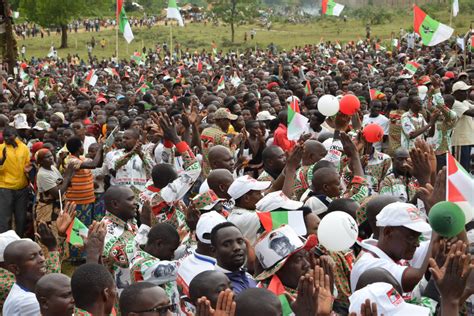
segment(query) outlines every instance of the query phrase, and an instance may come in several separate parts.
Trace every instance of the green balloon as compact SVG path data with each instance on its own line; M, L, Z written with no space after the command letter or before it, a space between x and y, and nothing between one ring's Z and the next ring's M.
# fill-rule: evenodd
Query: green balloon
M460 207L455 203L446 201L442 201L434 205L429 212L429 222L433 230L439 234L444 237L450 238L455 236L461 232L464 228L465 224L465 217L464 213Z

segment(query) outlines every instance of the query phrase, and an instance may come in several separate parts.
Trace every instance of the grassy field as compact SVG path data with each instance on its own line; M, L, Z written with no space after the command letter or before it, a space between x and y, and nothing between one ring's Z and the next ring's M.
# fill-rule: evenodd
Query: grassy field
M230 45L230 27L224 26L215 27L210 24L188 24L183 28L173 26L173 45L180 44L182 48L188 48L192 51L205 48L209 51L213 40L217 43L219 49L227 50L232 49L242 51L247 48L266 47L271 43L275 43L279 49L287 49L299 45L318 43L320 39L345 42L352 40L357 40L365 36L365 26L362 21L350 19L346 22L341 19L330 17L306 24L292 24L274 23L272 29L268 31L257 25L245 25L237 27L234 45ZM87 58L86 44L94 36L97 44L93 54L99 57L110 57L115 51L115 30L109 29L94 33L71 33L68 37L69 49L58 49L58 55L63 58L69 53L74 54L78 53L81 58ZM150 28L132 28L136 39L128 46L120 33L119 38L119 57L131 56L135 49L141 50L143 46L148 48L165 42L169 44L170 36L169 26L160 25ZM27 58L42 56L46 56L52 43L58 48L60 43L60 36L53 33L50 37L19 40L17 46L26 45ZM392 31L397 35L400 28L409 29L412 25L412 15L407 13L407 16L397 15L392 22L385 24L372 26L372 35L382 39L388 45ZM468 29L471 16L460 14L453 23L456 33L465 33ZM257 31L255 39L244 41L244 33L253 29ZM449 23L449 13L440 16L440 20L445 23ZM101 49L98 43L103 37L107 43L105 49Z

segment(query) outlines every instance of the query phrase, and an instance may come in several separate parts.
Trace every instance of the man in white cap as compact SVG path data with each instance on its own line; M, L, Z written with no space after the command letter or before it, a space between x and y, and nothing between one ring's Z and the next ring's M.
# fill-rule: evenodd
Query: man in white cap
M260 228L260 221L255 211L257 202L263 198L263 191L269 188L272 182L268 181L259 181L247 175L245 175L236 179L230 186L227 193L235 200L235 206L228 218L228 220L236 225L242 233L253 245L257 238L257 233Z
M360 276L366 270L377 267L383 268L393 275L404 291L408 293L411 292L423 277L428 267L429 258L431 257L432 239L421 246L419 240L422 233L428 234L431 233L431 227L427 222L425 216L414 205L400 202L396 202L385 206L382 210L376 217L376 224L380 231L378 241L372 240L368 240L362 244L362 251L351 272L351 288L354 293ZM417 259L410 262L414 257Z
M452 94L456 100L453 105L452 109L458 117L458 121L453 129L452 140L452 144L455 150L455 157L468 172L470 169L471 149L474 144L474 104L468 101L469 92L472 88L472 86L468 85L463 81L457 81L452 88Z
M211 211L201 215L196 227L196 232L197 246L193 253L184 259L181 263L177 273L177 282L185 295L189 296L189 286L194 277L203 271L214 270L217 261L214 257L211 248L210 233L214 227L221 223L226 222L226 219L220 214L215 211Z

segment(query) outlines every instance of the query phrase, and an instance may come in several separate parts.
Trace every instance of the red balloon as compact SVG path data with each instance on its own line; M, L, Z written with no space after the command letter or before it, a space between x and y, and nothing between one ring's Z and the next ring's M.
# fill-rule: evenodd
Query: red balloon
M352 115L357 112L360 108L360 100L354 95L348 94L341 98L340 103L340 112L347 115Z
M384 132L381 126L375 123L374 123L366 125L363 129L362 134L367 142L372 143L376 143L382 141L384 133Z

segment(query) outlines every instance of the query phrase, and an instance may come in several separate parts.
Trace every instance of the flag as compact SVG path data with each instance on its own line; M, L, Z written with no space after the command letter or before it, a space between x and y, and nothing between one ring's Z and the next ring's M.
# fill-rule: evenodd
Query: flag
M452 6L452 11L453 17L456 17L458 15L459 11L459 2L458 0L454 0Z
M213 40L211 44L212 50L212 52L214 56L217 55L217 45Z
M200 72L202 72L203 69L203 65L201 59L199 59L197 65L197 70Z
M305 94L308 95L312 94L312 90L311 85L309 80L306 80L305 89Z
M146 64L144 62L146 57L139 52L134 52L132 56L131 55L131 60L135 61L138 65L142 65Z
M404 70L408 71L412 75L416 73L416 72L420 66L421 65L416 62L412 61L408 61L405 66L404 69Z
M322 14L335 16L339 16L343 9L344 9L344 5L343 5L336 3L332 0L323 0L322 3Z
M474 179L459 163L448 151L447 156L447 188L446 193L447 195L446 200L457 204L463 211L466 217L466 223L472 219L472 211L474 207Z
M420 9L418 6L414 5L414 28L415 32L421 36L423 44L427 46L434 46L449 39L453 33L454 29L433 19Z
M176 1L177 0L169 0L168 4L167 13L167 18L170 19L176 19L178 22L179 26L184 26L184 23L178 7Z
M369 89L370 96L370 100L375 100L379 94L382 94L382 92L376 89Z
M119 74L115 68L109 67L104 70L111 76L115 76L120 77Z
M370 73L373 75L379 73L379 72L375 67L370 64L368 64L368 68Z
M288 129L287 134L288 140L298 140L302 134L307 130L308 119L300 113L300 111L297 98L293 97L292 101L288 107Z
M233 74L230 80L231 84L236 88L240 85L242 81L238 75L239 74L234 73L234 76Z
M96 71L93 69L92 69L87 73L85 81L90 85L93 86L97 83L98 77L96 74Z
M71 82L71 87L76 88L78 87L76 76L75 73L72 77Z
M285 294L285 289L281 281L278 276L274 274L269 284L267 289L277 295L281 303L282 309L282 315L284 316L288 316L293 315L293 312L287 298Z
M303 211L273 211L271 212L257 212L260 221L265 230L265 231L269 232L285 224L291 226L295 231L299 235L304 236L307 232L305 224L303 215Z
M474 35L472 35L470 40L470 44L469 44L471 52L474 52Z
M145 78L146 77L142 74L139 79L138 84L142 83L143 81L144 83Z
M84 244L84 237L87 237L88 233L88 229L79 219L75 218L73 222L70 225L66 233L67 237L67 242L74 246L83 246Z
M129 21L128 20L124 7L124 1L122 0L117 0L117 10L116 14L117 24L124 37L128 44L129 43L134 39L134 38Z
M222 75L218 82L217 88L217 92L218 92L225 89L225 87L224 76Z
M144 83L134 92L136 93L143 92L141 93L146 93L150 88L150 83Z

